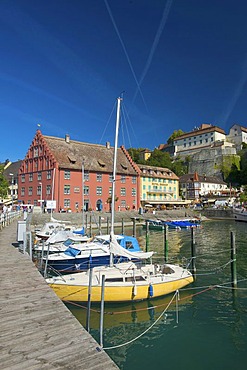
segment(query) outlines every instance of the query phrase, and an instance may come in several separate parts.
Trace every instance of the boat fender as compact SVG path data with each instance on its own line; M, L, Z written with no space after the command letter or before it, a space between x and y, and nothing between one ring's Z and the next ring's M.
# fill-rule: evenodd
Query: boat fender
M137 287L138 286L134 285L133 290L133 296L136 296L137 294Z
M149 297L153 297L154 292L153 291L153 287L150 283L149 288Z

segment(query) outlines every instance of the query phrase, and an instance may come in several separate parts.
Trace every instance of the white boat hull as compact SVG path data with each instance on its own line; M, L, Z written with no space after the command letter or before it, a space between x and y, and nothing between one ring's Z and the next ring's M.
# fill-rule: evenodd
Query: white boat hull
M234 209L233 211L234 219L237 221L247 222L247 210L243 209Z

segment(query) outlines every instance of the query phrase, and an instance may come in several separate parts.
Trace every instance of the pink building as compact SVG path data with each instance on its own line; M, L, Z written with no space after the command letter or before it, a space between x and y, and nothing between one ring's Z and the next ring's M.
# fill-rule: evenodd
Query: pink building
M86 143L75 141L70 139L69 135L65 135L65 139L42 135L41 131L37 130L36 134L26 155L19 169L19 200L26 204L41 205L43 199L43 206L48 208L53 207L54 211L62 210L76 212L82 210L82 202L84 202L84 210L99 210L110 211L112 184L113 160L114 148L107 142L106 146ZM119 147L117 157L116 192L116 210L136 209L140 206L139 183L139 169L133 161L124 147ZM82 185L84 181L84 192L82 193Z

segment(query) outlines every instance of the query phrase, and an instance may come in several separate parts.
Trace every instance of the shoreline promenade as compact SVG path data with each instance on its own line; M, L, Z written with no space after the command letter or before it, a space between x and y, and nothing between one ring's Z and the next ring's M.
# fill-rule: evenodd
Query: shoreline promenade
M2 370L22 370L83 369L119 369L105 351L99 349L99 345L83 327L49 287L27 254L19 252L16 241L17 229L17 219L0 231L0 261L1 265L0 274L1 287L0 295L1 330L0 349Z

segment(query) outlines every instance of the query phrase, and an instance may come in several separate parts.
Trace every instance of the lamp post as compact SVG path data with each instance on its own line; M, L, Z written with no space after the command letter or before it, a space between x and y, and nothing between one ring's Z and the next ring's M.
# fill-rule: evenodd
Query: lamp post
M14 178L14 174L13 173L9 173L9 174L11 177L11 201L12 211L13 209L13 194L14 196L13 192Z
M41 212L43 208L43 196L42 198L43 193L42 188L42 182L39 182L40 188L40 197L41 197L40 201L41 207Z

